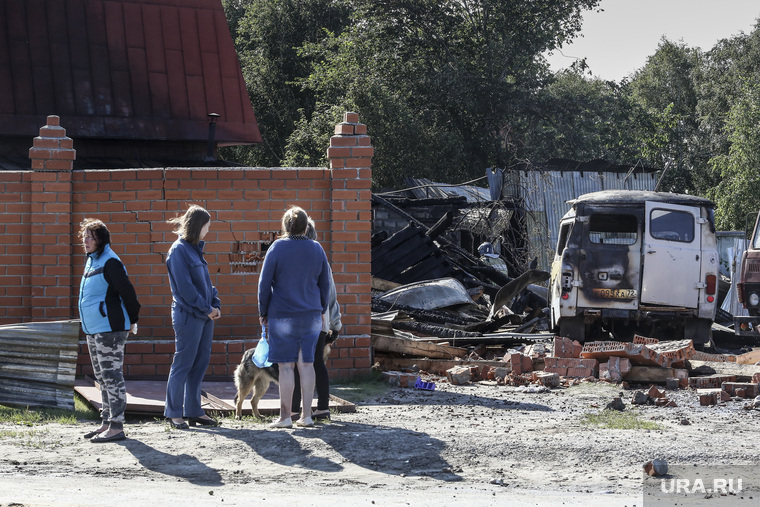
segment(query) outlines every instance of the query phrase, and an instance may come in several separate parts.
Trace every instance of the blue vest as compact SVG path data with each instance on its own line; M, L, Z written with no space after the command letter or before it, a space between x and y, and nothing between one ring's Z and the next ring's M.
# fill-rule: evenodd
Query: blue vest
M85 333L89 335L108 332L129 330L131 324L124 303L120 301L120 305L106 305L106 296L109 286L103 274L104 266L108 260L115 259L121 262L118 256L111 249L107 244L100 254L96 253L88 255L88 258L80 285L79 311L82 328ZM109 312L123 312L123 318L109 318ZM112 329L113 321L125 323L123 329Z

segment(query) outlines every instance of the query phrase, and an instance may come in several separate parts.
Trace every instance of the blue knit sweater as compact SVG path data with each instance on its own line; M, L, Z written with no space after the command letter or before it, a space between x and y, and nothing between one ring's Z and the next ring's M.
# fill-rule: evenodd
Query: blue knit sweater
M318 242L301 237L280 238L272 243L266 253L259 279L258 292L258 307L260 316L271 318L303 317L318 316L326 311L329 299L330 270L326 255Z

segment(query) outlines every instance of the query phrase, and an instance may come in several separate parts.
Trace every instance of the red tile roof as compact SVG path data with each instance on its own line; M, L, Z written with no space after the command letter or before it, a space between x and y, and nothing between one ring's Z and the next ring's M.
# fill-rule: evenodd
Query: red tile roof
M208 135L208 112L221 114L216 129L216 140L221 145L262 142L220 0L0 0L0 135L35 136L49 114L59 115L69 137L195 141L206 140Z

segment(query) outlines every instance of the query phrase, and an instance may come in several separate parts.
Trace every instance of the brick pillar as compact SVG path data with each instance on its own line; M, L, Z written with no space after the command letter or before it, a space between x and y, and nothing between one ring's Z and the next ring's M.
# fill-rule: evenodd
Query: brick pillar
M75 296L79 289L73 287L72 266L73 245L77 245L72 224L72 172L75 155L72 139L66 137L58 116L47 116L47 125L40 128L40 135L34 139L33 146L29 151L33 172L31 176L31 251L30 255L32 294L31 301L32 320L61 320L78 317Z
M334 358L330 367L332 371L346 368L355 371L368 370L371 366L370 342L371 282L371 163L374 152L366 126L358 122L358 113L346 112L342 122L337 125L327 153L330 164L332 182L331 225L331 261L345 328L348 334L342 339L354 341L350 343L337 343L341 353L339 358Z

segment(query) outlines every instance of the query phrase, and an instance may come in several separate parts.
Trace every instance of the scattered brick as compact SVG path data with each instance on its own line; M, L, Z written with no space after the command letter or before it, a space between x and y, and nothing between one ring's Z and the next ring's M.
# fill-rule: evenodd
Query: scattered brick
M646 404L649 402L649 398L647 394L645 392L641 391L636 391L633 395L631 403L633 404L640 405Z
M521 354L517 353L510 354L509 363L512 370L512 373L516 375L523 373L522 366Z
M608 403L605 408L606 409L610 409L614 410L623 411L625 410L625 406L623 401L621 397L615 397L612 402Z
M552 356L566 358L576 358L580 356L580 353L583 346L579 342L561 337L555 337L553 343L553 352Z
M471 372L470 368L462 366L454 366L446 371L446 376L448 381L453 385L463 385L469 383L471 380Z
M720 401L724 402L729 401L731 401L732 398L730 394L724 390L721 390L720 395Z
M700 405L703 406L717 405L717 397L716 393L705 393L699 395Z
M648 396L654 399L664 398L666 396L665 395L660 389L655 386L651 386L648 392L647 393Z
M655 399L655 405L658 406L667 406L667 404L671 401L667 398L663 397L661 398L659 398Z
M668 377L670 378L666 378L666 381L665 385L666 389L671 390L677 390L679 387L679 379L674 377Z
M534 378L538 383L547 387L558 387L560 384L559 374L555 373L543 371L544 372L534 372Z
M685 361L693 358L696 351L694 348L692 340L680 340L675 341L647 344L649 348L670 359L672 365L679 366L683 366Z
M716 354L712 354L699 351L695 351L692 359L700 361L725 362L736 362L736 355Z
M491 367L489 373L489 379L493 380L494 379L498 380L499 379L505 379L509 374L509 369L506 367Z
M598 359L599 361L607 360L611 357L621 357L628 358L632 364L649 365L666 367L670 367L670 359L656 352L645 345L641 344L626 343L614 341L600 341L587 343L583 348L581 352L581 357Z
M722 382L721 388L731 395L740 397L753 398L758 396L758 384L749 382ZM738 393L739 389L742 389L742 394Z
M567 372L566 376L571 377L581 377L583 378L593 376L593 369L581 366L577 366L575 367L571 367L567 368Z
M735 382L737 378L733 375L726 375L717 374L713 375L696 377L689 377L689 387L698 389L707 388L720 388L724 382Z
M383 381L395 386L404 387L414 387L417 378L416 374L402 372L396 371L389 371L387 372L383 372L381 377Z
M521 355L522 367L522 371L525 372L529 372L533 371L533 361L531 357L525 355Z
M646 337L640 335L634 334L634 336L632 342L635 344L655 344L659 343L659 339Z

